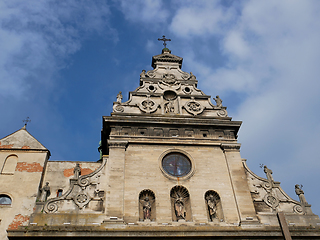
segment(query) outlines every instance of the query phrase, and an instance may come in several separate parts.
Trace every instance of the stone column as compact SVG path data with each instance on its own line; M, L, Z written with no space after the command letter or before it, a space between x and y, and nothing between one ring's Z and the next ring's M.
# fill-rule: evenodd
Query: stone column
M257 224L258 221L248 185L247 178L242 162L240 154L240 144L222 144L221 147L223 149L229 173L231 183L236 202L241 225L250 224Z
M106 168L107 187L106 198L106 214L108 218L110 217L119 219L123 219L124 201L124 176L125 168L124 170L125 164L125 153L128 142L121 140L108 140L109 150L109 157Z

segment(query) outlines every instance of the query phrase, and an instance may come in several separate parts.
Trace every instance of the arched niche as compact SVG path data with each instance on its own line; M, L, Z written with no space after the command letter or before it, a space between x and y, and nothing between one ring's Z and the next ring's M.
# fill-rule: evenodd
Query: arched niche
M219 195L218 193L212 190L210 190L205 193L205 202L207 211L208 219L209 221L214 222L218 222L223 221L223 214L220 196Z
M190 200L190 196L188 190L184 187L179 185L174 187L173 187L170 192L171 201L172 215L172 220L175 221L192 221L191 205Z
M0 194L0 206L11 206L12 202L11 198L7 195L5 194Z
M18 159L19 158L15 155L9 155L6 159L3 165L2 169L1 174L5 174L10 175L14 174Z
M146 190L141 191L139 195L139 220L142 221L155 221L156 217L156 211L155 196L154 192L148 189L144 189Z

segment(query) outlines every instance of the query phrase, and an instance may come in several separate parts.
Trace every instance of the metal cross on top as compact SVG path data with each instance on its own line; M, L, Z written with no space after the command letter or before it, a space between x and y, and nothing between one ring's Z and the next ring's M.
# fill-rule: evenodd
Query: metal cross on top
M166 41L171 41L171 39L167 39L166 40L165 35L163 35L161 40L161 38L158 38L158 41L163 41L163 44L166 49L166 44L167 46Z
M30 118L28 117L24 120L22 121L25 122L25 126L27 126L28 123L31 122Z

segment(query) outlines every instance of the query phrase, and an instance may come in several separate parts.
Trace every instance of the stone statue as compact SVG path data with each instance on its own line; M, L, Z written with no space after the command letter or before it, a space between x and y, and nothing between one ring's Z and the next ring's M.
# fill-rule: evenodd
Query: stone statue
M46 201L48 196L50 195L50 191L49 182L46 182L46 184L43 188L39 189L41 190L40 202L44 202Z
M117 95L117 102L120 103L122 102L123 96L122 97L122 92L120 91Z
M304 192L297 183L295 186L295 192L299 197L299 199L302 205L305 206L309 205L307 201L306 200L305 195L304 197Z
M190 73L190 78L188 79L192 80L196 80L196 75L195 77L191 71Z
M143 207L143 211L144 219L146 219L150 220L151 216L151 203L148 197L147 197L143 200L142 207Z
M215 200L212 194L210 194L207 198L207 203L209 214L209 216L211 220L212 222L213 220L216 216L217 208Z
M164 107L165 113L174 113L175 109L173 101L169 101L165 103Z
M98 150L100 154L100 160L101 160L103 155L102 154L102 142L100 139L99 144Z
M215 100L217 108L218 107L222 107L222 101L219 96L218 94L215 99L214 97L213 99Z
M264 171L268 180L268 182L269 182L271 186L273 186L274 180L272 176L273 173L271 169L268 169L266 165L264 167Z
M141 75L140 73L140 78L145 78L146 76L146 70L142 70Z
M74 169L74 178L77 179L78 179L81 174L81 169L79 163L77 163Z
M175 199L174 206L175 214L177 218L177 220L181 219L185 219L186 215L186 212L184 204L183 199L182 197L178 197Z

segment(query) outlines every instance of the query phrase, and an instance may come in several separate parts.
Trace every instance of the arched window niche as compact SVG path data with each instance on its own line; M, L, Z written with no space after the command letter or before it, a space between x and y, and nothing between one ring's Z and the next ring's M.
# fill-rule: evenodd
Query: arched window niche
M0 207L7 207L11 206L12 202L11 198L7 195L5 194L0 194Z
M148 189L144 189L146 190L141 191L139 195L139 221L155 221L156 219L156 211L155 196L154 192Z
M2 169L1 174L8 175L12 175L14 174L18 159L19 158L15 155L9 155L6 159L3 165Z
M222 222L223 220L223 214L221 202L220 198L218 193L212 190L210 190L205 193L205 202L207 211L208 219L211 222Z
M170 192L171 201L172 215L172 220L175 221L192 221L191 205L190 200L190 196L188 190L184 187L179 185L174 187L173 187Z

